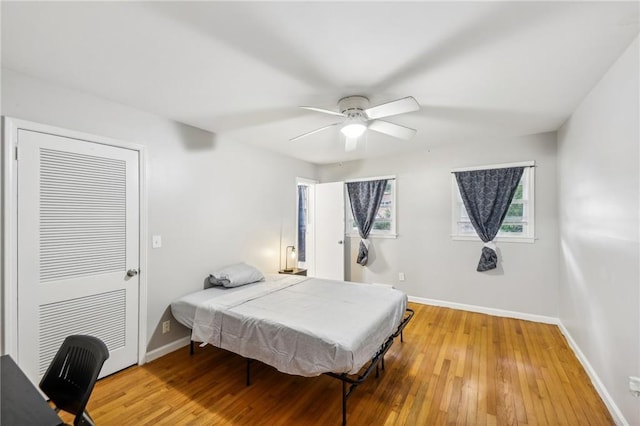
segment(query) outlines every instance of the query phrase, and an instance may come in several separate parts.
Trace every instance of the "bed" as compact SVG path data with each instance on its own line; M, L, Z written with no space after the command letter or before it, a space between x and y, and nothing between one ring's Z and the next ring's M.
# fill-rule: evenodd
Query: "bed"
M194 341L209 344L239 354L247 359L247 384L250 384L250 360L258 360L285 373L309 377L325 374L343 381L343 424L346 424L346 401L351 392L375 369L378 373L378 361L384 367L384 356L396 337L402 337L402 331L414 313L407 306L407 296L402 292L387 286L328 280L300 276L275 274L266 276L264 281L233 288L213 287L184 296L171 304L171 311L176 320L191 329L191 353Z

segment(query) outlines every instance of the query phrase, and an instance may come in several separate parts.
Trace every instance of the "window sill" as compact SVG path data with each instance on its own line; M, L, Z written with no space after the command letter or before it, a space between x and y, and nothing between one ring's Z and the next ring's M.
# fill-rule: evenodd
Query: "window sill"
M368 238L369 239L374 239L378 238L385 239L395 239L397 238L397 234L370 234ZM346 237L351 238L360 238L360 234L346 234Z
M533 237L497 237L494 241L498 243L534 243L537 238ZM457 241L469 241L482 242L481 239L476 236L467 236L451 235L452 240Z

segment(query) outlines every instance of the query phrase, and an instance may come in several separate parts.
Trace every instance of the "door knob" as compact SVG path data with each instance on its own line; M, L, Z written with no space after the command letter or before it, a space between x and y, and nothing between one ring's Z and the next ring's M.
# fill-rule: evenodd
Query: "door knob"
M338 243L339 244L343 244L343 240L339 240Z
M127 272L127 276L129 277L133 277L137 275L138 273L139 272L135 269L129 269Z

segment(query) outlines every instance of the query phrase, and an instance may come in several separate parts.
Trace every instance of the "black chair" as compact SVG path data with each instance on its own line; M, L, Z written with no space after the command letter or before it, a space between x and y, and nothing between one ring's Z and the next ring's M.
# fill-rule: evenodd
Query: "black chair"
M56 406L56 411L63 410L75 415L74 425L95 424L86 410L86 406L104 362L109 358L109 353L105 344L98 338L86 335L71 335L65 339L39 384L40 389L45 393Z

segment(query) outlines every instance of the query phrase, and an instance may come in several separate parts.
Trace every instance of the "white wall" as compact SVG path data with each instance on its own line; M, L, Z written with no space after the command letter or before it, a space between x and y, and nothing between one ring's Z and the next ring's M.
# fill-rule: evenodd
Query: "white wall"
M274 272L279 269L281 232L285 242L294 241L296 176L315 178L315 168L311 164L259 150L207 132L116 103L60 87L7 70L2 71L2 114L8 116L142 144L149 148L149 235L162 235L163 248L151 250L149 240L148 279L148 351L188 335L187 330L173 321L172 333L161 335L161 321L172 318L168 308L173 299L203 287L204 278L215 269L231 262L244 261L254 264L265 272Z
M639 210L640 180L639 81L639 43L637 38L594 88L560 130L558 135L559 205L561 264L559 299L559 316L570 335L606 388L615 403L628 422L633 425L640 425L640 399L633 398L628 389L628 375L640 376L640 291Z
M492 141L473 140L463 144L437 145L422 153L323 166L318 169L321 182L336 181L353 178L389 175L397 175L397 239L371 238L370 264L365 267L355 264L358 238L349 238L346 277L352 281L390 283L405 291L411 296L550 317L557 317L558 246L556 212L556 137L554 132L526 137ZM499 243L500 265L498 270L484 273L475 272L482 248L482 242L456 241L451 240L451 170L458 167L524 161L536 160L536 240L534 244L520 243ZM406 281L398 282L398 272L406 273Z

